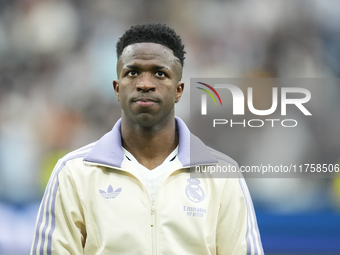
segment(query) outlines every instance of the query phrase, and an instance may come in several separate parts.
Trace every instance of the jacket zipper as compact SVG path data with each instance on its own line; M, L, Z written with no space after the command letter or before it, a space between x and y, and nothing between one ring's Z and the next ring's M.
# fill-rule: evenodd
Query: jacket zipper
M166 179L172 174L177 171L181 169L182 168L180 168L166 175L165 176L163 181L158 190L155 201L155 204L153 205L149 194L151 209L150 211L151 215L150 221L151 227L151 233L152 239L151 237L152 243L152 255L157 255L158 244L157 239L157 226L156 213L156 209L157 207L159 194L161 190L164 185Z
M157 255L157 235L156 231L157 227L156 214L156 207L159 194L160 191L163 186L165 181L170 175L179 170L184 168L180 168L166 175L163 182L159 188L156 198L155 203L155 205L152 204L151 198L143 182L136 176L132 173L122 168L110 166L110 165L101 164L87 161L85 161L91 165L108 167L108 168L120 170L127 172L134 176L136 179L140 181L147 193L149 198L150 210L150 221L151 233L152 251L152 255Z
M157 250L156 252L157 247L156 242L157 242L156 231L156 221L155 212L156 210L154 206L152 206L151 211L151 218L150 223L151 221L151 234L152 250L152 254L155 255L157 254Z
M91 165L107 167L113 169L115 169L130 173L132 175L142 184L149 198L150 212L150 218L151 238L151 246L152 252L151 250L152 255L156 255L157 253L157 247L156 240L157 242L156 233L156 208L152 203L150 195L147 190L144 184L137 176L130 172L122 168L117 167L113 167L109 165L101 164L87 161L85 161ZM155 205L157 204L157 200L158 194L157 195Z

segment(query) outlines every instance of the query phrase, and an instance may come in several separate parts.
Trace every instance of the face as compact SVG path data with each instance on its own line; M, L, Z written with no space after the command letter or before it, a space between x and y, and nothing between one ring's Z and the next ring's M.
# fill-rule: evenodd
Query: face
M166 123L174 119L174 104L178 102L183 92L184 84L180 82L182 71L182 67L178 59L173 54L172 50L162 45L154 43L136 43L126 47L118 61L117 66L117 72L118 80L114 80L113 84L116 95L122 109L122 119L128 123L135 124L140 126L149 127Z

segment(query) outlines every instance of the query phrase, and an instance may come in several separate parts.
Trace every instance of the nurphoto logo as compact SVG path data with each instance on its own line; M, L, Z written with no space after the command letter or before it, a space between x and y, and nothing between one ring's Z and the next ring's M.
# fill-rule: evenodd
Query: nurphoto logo
M272 87L271 95L272 95L271 101L272 103L269 109L260 110L255 108L253 100L253 87L247 87L247 106L250 113L259 116L267 116L273 114L279 107L281 116L287 116L287 105L294 105L298 109L306 116L312 116L311 112L303 105L311 100L311 94L309 90L305 88L295 87L280 87L280 97L278 92L279 88L277 87ZM239 115L245 115L245 96L242 90L238 86L230 84L214 84L214 86L201 82L195 82L207 87L216 95L222 107L222 101L220 95L217 91L227 90L231 92L232 100L232 113L234 116ZM270 123L273 128L278 121L284 127L296 127L299 122L295 119L282 119L284 120L273 118L250 119L248 120L244 119L240 123L232 119L229 120L224 118L213 118L213 127L220 125L224 125L229 124L231 128L237 125L245 127L261 127L265 125L265 123ZM207 94L212 98L213 102L217 105L216 101L213 95L209 90L199 87L196 88L203 90L206 94L201 94L201 115L207 115Z
M255 73L256 77L250 75L239 78L190 78L190 114L189 125L191 132L210 148L213 156L209 164L201 165L190 168L190 177L198 179L207 178L270 178L337 178L339 174L339 153L335 153L340 145L339 131L340 113L337 109L340 105L340 78L274 78ZM204 207L205 203L197 204L188 203L200 201L203 196L199 186L208 194L202 182L198 184L191 179L186 191L188 206ZM197 151L197 139L190 139L190 161L195 162L206 155Z
M201 105L201 113L202 115L206 115L207 113L207 96L206 94L202 94L201 99L202 104ZM222 102L220 97L216 90L211 86L205 83L200 82L196 82L198 83L205 86L215 93L215 94L218 98L220 102L220 103L222 107ZM216 105L217 105L216 101L213 95L206 89L199 87L195 87L204 91L211 97L215 104Z

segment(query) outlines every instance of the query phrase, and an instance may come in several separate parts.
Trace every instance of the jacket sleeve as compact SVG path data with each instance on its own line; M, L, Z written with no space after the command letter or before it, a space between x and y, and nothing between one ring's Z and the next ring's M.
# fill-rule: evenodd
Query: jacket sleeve
M221 200L219 216L218 217L216 237L217 253L219 255L264 255L256 218L251 198L246 184L244 178L230 178L226 183L223 192Z
M31 255L46 254L83 254L83 248L86 238L85 224L83 210L71 175L65 164L59 161L51 176L41 203L37 218L35 233L31 249Z

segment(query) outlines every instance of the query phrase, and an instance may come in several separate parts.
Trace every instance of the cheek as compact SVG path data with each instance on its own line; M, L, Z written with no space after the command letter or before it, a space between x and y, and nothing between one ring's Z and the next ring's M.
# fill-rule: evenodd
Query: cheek
M134 87L131 83L127 83L123 80L120 84L119 91L119 95L120 99L125 98L132 93L133 87Z
M126 103L127 99L127 95L132 94L127 92L125 87L124 86L120 86L119 91L117 98L121 105L124 105L122 104Z
M177 97L177 92L175 88L174 90L173 86L167 93L168 99L170 104L171 101L171 104L176 103Z

